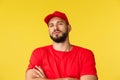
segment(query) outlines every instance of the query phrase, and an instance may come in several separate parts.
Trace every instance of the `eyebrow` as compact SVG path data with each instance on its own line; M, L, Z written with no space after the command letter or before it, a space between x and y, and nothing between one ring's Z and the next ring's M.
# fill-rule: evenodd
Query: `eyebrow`
M65 22L61 20L62 21L58 21L57 23L61 22L65 23Z

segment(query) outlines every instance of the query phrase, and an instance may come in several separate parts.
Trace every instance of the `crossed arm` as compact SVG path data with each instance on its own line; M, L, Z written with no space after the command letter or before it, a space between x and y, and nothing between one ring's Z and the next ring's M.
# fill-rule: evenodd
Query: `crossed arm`
M92 75L85 75L80 77L80 79L68 77L64 78L50 79L47 78L44 73L41 67L35 66L35 68L27 70L26 75L26 80L98 80L96 76Z

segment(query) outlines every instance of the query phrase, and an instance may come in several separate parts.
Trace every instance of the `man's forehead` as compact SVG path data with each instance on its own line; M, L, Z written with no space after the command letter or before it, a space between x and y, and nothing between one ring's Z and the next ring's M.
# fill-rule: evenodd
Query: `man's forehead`
M61 18L57 17L54 17L50 19L48 24L52 22L65 22L65 20Z

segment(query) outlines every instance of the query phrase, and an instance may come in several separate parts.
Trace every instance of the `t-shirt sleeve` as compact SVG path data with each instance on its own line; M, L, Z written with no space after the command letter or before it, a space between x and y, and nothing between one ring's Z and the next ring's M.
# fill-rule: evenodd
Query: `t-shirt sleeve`
M41 66L42 62L41 64L41 57L40 50L39 49L35 49L32 53L31 58L30 56L29 64L27 70L30 69L34 68L36 65L39 66Z
M95 65L96 65L94 56L92 51L88 50L89 51L85 51L83 56L82 57L82 64L81 75L80 73L81 77L83 75L93 75L97 76L97 73Z

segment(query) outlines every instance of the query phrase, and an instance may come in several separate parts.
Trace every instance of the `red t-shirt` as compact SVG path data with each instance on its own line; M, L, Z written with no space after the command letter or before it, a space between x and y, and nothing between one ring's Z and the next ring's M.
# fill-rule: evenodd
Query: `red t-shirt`
M48 45L50 46L47 46L35 49L32 54L30 59L30 63L29 64L28 69L31 69L35 67L35 65L40 66L43 70L47 78L53 79L54 78L60 78L69 77L76 78L80 78L80 76L85 75L93 75L97 76L97 72L96 72L94 56L92 52L92 51L89 50L81 47L75 46L73 46L72 50L68 52L58 51L54 49L52 45Z

